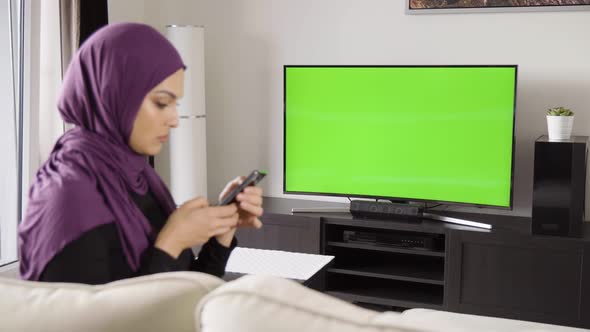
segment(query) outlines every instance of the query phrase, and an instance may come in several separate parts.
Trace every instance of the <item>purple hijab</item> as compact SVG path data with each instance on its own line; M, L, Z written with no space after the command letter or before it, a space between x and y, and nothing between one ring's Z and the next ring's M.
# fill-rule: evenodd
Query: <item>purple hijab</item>
M19 242L20 272L23 279L38 280L47 263L69 243L77 239L84 233L100 225L115 223L129 265L135 272L139 267L141 256L157 235L148 221L130 197L130 190L141 195L151 190L167 217L174 210L175 204L163 182L146 161L146 157L135 153L128 145L134 121L143 100L147 93L166 78L180 69L185 67L176 49L158 32L147 25L131 23L120 23L106 26L95 33L83 44L69 66L64 80L58 108L64 121L74 124L75 128L68 131L57 141L48 159L39 170L29 192L29 201L25 217L19 227Z

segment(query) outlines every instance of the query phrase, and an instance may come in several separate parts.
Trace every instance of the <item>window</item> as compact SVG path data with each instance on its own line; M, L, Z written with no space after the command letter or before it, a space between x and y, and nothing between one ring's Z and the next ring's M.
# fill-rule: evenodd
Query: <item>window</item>
M0 98L3 102L3 109L0 113L0 139L2 146L0 164L0 266L17 260L17 227L21 212L21 196L22 161L23 113L22 109L23 91L22 87L23 67L23 31L24 23L23 6L24 0L12 0L8 1L0 1L0 45L4 46L0 48Z
M68 59L78 46L81 35L86 36L106 23L107 1L98 1L83 2L79 0L66 1L54 0L0 0L0 97L3 103L0 113L0 157L0 266L14 262L18 259L17 244L17 227L23 216L28 202L28 193L31 182L42 163L47 159L56 141L64 132L64 124L57 110L56 103L61 85L62 65L62 33L68 35ZM88 21L81 29L80 16L88 16ZM60 18L69 22L65 28L60 26ZM97 15L102 19L97 21Z

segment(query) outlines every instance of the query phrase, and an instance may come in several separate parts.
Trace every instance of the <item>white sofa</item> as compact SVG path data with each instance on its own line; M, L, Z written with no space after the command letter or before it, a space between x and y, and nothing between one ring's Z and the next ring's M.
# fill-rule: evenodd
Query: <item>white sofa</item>
M59 332L74 331L78 332L119 331L174 331L195 332L194 312L198 303L204 296L223 283L221 279L205 274L193 272L173 272L123 280L99 286L68 283L54 283L32 282L6 278L0 279L0 331L36 331Z
M265 276L248 276L226 283L219 279L208 275L194 272L172 272L120 281L100 286L32 282L0 278L0 331L194 331L213 332L320 331L324 332L373 331L391 332L474 331L562 332L589 331L559 326L422 309L407 310L403 313L389 312L381 313L361 308L312 290L290 280Z
M306 331L346 332L350 331L367 332L379 331L384 332L405 331L424 332L442 331L449 332L489 332L493 331L514 332L536 332L547 331L564 332L585 331L589 330L522 321L461 314L425 309L415 309L407 310L402 313L392 312L381 313L359 307L309 289L293 281L273 277L255 276L246 276L217 288L200 301L195 317L204 332L224 332L235 331L256 332L279 331L283 332Z

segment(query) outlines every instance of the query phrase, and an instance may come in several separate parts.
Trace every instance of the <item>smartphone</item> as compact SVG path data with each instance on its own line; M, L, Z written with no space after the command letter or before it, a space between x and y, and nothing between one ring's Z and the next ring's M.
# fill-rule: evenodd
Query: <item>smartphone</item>
M241 192L248 186L255 185L263 179L267 174L267 172L255 170L249 174L239 186L235 188L221 200L218 204L219 206L224 205L230 204L234 202L237 195Z

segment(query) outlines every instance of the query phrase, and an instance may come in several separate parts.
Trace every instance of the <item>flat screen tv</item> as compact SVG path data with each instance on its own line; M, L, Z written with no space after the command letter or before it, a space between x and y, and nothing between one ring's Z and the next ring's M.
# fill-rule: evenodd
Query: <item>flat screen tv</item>
M284 193L373 198L400 201L446 203L510 209L512 204L514 157L514 128L517 74L517 65L413 66L298 66L284 66Z

